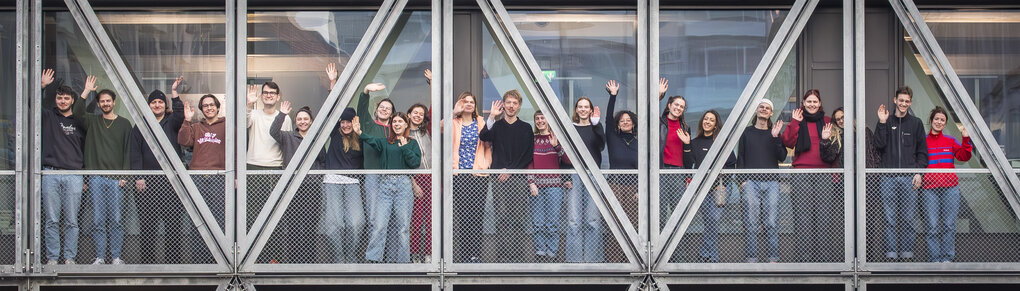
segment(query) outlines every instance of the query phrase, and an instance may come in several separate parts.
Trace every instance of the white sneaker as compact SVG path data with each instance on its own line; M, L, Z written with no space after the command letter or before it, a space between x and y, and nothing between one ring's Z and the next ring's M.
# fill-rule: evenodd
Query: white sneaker
M125 262L119 258L115 258L112 260L112 264L115 265L120 265L125 264Z
M74 265L77 263L72 259L66 259L64 262L65 265Z
M96 258L93 262L92 265L98 265L105 264L105 263L104 259L100 258Z
M50 266L54 266L58 264L57 260L56 260L51 259L46 262L46 265Z

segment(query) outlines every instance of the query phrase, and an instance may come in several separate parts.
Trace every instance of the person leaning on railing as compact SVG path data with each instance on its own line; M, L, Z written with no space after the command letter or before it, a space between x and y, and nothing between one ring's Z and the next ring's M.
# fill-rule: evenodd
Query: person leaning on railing
M834 247L830 231L826 231L824 227L836 227L830 216L832 212L827 210L837 203L832 199L831 186L833 181L831 175L806 173L800 176L795 181L792 193L793 211L795 215L797 237L802 240L814 240L813 246L800 252L800 262L818 261L823 260L822 256ZM831 129L830 119L826 116L823 108L819 89L809 89L803 96L800 108L793 111L792 119L781 137L785 146L794 149L793 168L831 168L830 164L823 161L820 154L821 142L825 128Z
M953 173L925 173L923 177L922 206L926 228L925 237L930 262L951 262L955 256L955 240L956 226L960 205L961 193L958 186L959 182L957 175ZM962 136L962 143L951 136L944 135L944 130L948 122L948 115L945 109L937 105L930 113L929 120L931 128L926 138L928 157L928 168L955 168L954 160L969 161L972 155L972 145L969 135L964 127L958 126Z

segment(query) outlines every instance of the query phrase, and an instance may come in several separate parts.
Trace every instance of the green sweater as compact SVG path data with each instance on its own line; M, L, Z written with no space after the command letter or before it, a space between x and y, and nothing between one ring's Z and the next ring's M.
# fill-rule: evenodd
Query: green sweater
M357 107L357 114L361 124L361 128L364 134L372 136L386 138L389 131L387 127L376 123L369 108L370 98L369 94L362 92L359 96ZM362 146L364 158L363 161L364 169L385 169L382 164L380 151L370 146Z
M415 169L419 167L421 162L421 153L417 143L414 139L409 139L407 144L400 146L396 142L391 144L386 138L375 137L368 134L363 131L360 138L366 146L362 149L372 148L380 153L378 161L381 169Z
M73 117L78 120L87 132L84 145L84 169L93 170L123 170L130 169L130 163L128 146L132 124L128 119L120 116L111 121L104 119L101 114L86 113L84 100L79 100L72 107Z

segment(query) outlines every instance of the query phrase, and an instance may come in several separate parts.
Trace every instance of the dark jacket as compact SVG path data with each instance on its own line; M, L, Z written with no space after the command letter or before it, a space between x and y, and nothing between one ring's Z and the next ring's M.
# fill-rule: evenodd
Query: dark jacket
M714 142L714 139L707 137L697 137L692 140L690 146L691 150L690 154L685 154L684 158L685 166L684 168L695 169L699 168L701 166L704 159ZM736 167L736 156L732 151L724 164L724 168L730 169Z
M137 124L132 130L129 148L131 157L131 170L159 170L161 167L155 157L139 129ZM172 98L172 112L159 121L159 125L170 142L179 159L184 155L178 142L178 134L184 120L184 104L179 98Z
M638 147L639 143L636 136L631 133L623 133L618 130L618 120L615 120L615 106L617 95L610 95L608 106L608 113L605 118L605 138L608 149L609 162L611 169L637 169L638 161ZM635 132L637 127L635 122Z
M343 135L340 129L340 123L338 122L330 134L330 142L326 149L326 153L324 157L324 168L332 170L363 169L363 151L351 149L345 152L343 142Z
M286 167L292 159L298 147L302 143L303 138L297 130L289 131L285 131L281 130L287 116L287 114L279 112L270 127L270 135L280 146L283 156L283 166ZM311 169L321 169L323 168L322 164L325 157L320 150L320 153L313 162ZM315 151L309 149L308 154L314 153Z
M928 163L925 127L920 119L908 113L907 115L901 118L891 114L886 123L877 123L873 144L881 155L881 168L926 168Z
M64 170L79 170L83 168L84 159L83 152L83 147L85 136L84 127L72 116L63 116L56 107L51 110L43 110L41 116L41 135L42 141L41 158L43 166ZM83 102L79 100L76 102Z

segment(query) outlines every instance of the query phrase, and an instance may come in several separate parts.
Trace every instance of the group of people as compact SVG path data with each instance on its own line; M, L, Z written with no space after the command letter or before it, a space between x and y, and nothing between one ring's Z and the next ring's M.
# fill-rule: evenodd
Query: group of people
M484 173L454 175L455 244L458 262L547 262L590 263L606 261L604 229L601 214L577 175ZM317 185L301 185L321 192L319 232L325 234L337 263L386 262L428 262L430 255L431 180L430 175L397 174L326 174ZM170 217L178 197L166 180L102 175L68 175L44 175L42 183L46 264L74 264L77 255L78 213L86 183L93 203L92 238L97 252L92 264L123 264L122 187L146 194L138 200L142 223L162 221L170 234L184 227ZM161 168L139 128L114 112L117 94L104 88L95 95L100 113L87 113L85 99L98 88L95 76L88 76L79 100L68 85L56 89L55 108L42 111L42 165L46 170L153 170ZM355 108L346 108L329 134L331 140L314 161L313 169L338 170L375 169L397 170L428 169L431 165L431 111L424 104L413 104L405 113L396 111L390 98L380 100L369 110L371 94L386 89L380 82L364 86ZM557 169L573 167L542 111L534 112L533 125L519 118L523 96L512 89L490 105L488 117L480 117L475 95L467 91L458 95L452 117L452 169ZM793 169L842 167L843 110L838 108L826 117L818 89L805 92L789 123L773 120L773 103L765 98L756 106L754 123L745 128L736 153L728 155L726 168L775 169L793 150ZM951 261L955 254L954 233L960 198L957 177L950 173L888 175L881 179L881 198L886 225L884 234L887 258L913 258L914 233L910 223L919 197L912 192L921 188L931 261ZM894 114L880 105L875 133L868 133L868 167L903 168L952 168L955 160L969 161L972 148L965 130L961 142L942 133L949 116L941 106L931 111L927 133L921 120L910 114L912 91L905 86L896 91ZM308 106L298 109L291 122L292 107L274 81L247 87L248 170L280 170L289 164L315 118ZM170 101L159 89L148 95L150 109L178 155L191 148L190 170L224 170L225 124L217 97L208 93L199 99L200 118L177 94L183 76L172 84ZM638 169L637 114L628 110L615 111L620 84L612 79L605 84L609 96L607 117L587 96L573 102L572 124L597 164L601 164L601 152L607 149L610 169ZM659 140L662 168L698 169L723 125L720 113L709 109L696 124L697 136L684 119L688 101L682 96L670 96L660 117ZM778 233L779 178L768 175L750 175L741 179L747 262L757 262L760 227L764 226L766 241L765 262L779 262ZM717 182L701 209L705 227L700 255L708 262L719 262L719 223L726 201L726 183ZM795 189L791 199L799 210L840 203L830 194L838 175L808 175L807 187ZM194 175L195 180L222 225L224 180L219 175ZM825 238L827 211L795 211L797 231L806 238ZM661 185L662 217L667 218L687 186L683 179L665 179ZM636 180L610 179L610 186L625 205L637 205ZM483 215L491 215L500 229L499 235L483 231ZM484 213L486 198L484 184L492 188L492 214ZM334 64L325 68L331 87L339 77ZM43 88L53 82L54 71L45 70L41 79ZM659 99L665 99L669 81L659 81ZM140 235L146 244L154 244L155 230ZM821 250L808 249L801 255L816 258ZM637 221L636 211L627 209L628 218ZM566 230L561 234L564 212Z

